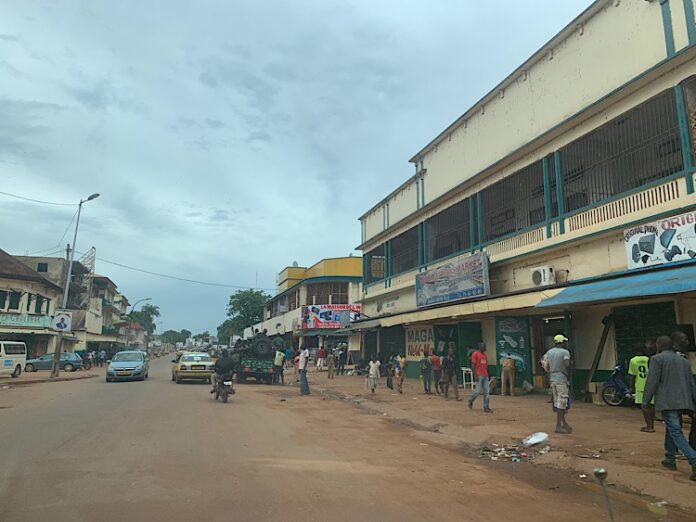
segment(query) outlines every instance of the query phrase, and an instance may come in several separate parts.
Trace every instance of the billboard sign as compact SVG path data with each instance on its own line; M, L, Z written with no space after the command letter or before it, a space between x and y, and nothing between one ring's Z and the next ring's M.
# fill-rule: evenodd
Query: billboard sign
M301 329L339 329L349 326L350 322L360 319L361 308L361 304L324 304L322 305L310 305L302 307Z
M57 331L66 333L71 331L72 313L67 311L62 310L57 312L55 316L52 317L51 322L51 328Z
M624 239L628 269L635 269L692 259L696 258L696 212L690 212L680 215L635 227L624 231Z
M436 304L462 300L485 296L489 294L489 261L487 255L482 252L477 254L456 258L446 264L430 270L416 276L416 286L417 306L422 307Z

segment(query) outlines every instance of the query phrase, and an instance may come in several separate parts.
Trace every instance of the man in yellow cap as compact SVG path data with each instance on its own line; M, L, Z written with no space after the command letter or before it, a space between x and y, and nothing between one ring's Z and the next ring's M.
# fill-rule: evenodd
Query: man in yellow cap
M570 353L565 346L568 340L564 335L559 334L554 337L554 347L549 350L544 356L542 360L542 366L549 375L550 385L552 393L553 405L553 409L556 413L556 419L557 419L555 432L561 434L567 434L572 433L572 429L566 421L565 417L567 412L570 407L569 378L569 371L571 358Z

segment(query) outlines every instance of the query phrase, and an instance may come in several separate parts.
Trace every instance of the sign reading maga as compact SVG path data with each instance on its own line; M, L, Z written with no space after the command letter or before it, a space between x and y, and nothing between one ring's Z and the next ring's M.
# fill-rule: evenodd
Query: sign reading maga
M431 353L434 347L434 341L433 326L421 326L419 327L406 327L406 356L407 360L420 360L425 352Z

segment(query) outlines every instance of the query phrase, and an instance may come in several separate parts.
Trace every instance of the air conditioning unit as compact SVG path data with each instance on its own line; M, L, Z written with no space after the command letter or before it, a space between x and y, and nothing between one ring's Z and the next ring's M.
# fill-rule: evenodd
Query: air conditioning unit
M555 273L553 267L547 266L539 266L541 267L531 268L531 277L533 286L538 287L546 286L551 285L556 283Z

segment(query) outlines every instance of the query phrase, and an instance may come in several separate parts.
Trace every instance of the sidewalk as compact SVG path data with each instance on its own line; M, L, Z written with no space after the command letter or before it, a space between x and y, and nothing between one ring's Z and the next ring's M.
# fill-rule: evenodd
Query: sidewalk
M27 385L49 382L60 382L86 379L103 376L105 371L105 367L100 368L94 367L89 370L79 370L72 372L61 371L56 379L50 379L50 371L23 372L18 378L6 377L0 377L0 389L16 386Z
M512 443L518 445L524 437L539 431L548 432L550 451L531 460L534 464L570 470L577 476L586 474L590 483L594 467L605 467L609 472L609 482L624 489L653 497L656 501L666 501L670 505L696 512L696 483L689 480L690 468L685 460L678 461L679 472L671 472L662 467L664 431L663 423L656 422L656 434L640 432L643 422L640 410L624 407L609 407L583 403L574 403L567 419L574 431L570 436L554 434L555 416L545 394L534 394L512 397L491 396L492 415L482 413L482 397L478 398L471 412L467 407L466 398L470 390L460 389L461 402L454 401L450 390L450 401L436 395L426 396L417 380L406 379L403 396L386 387L386 380L381 378L375 397L371 396L362 376L341 376L329 381L326 372L309 371L309 381L314 391L348 402L356 406L417 430L434 442L479 455L482 448L494 448Z

